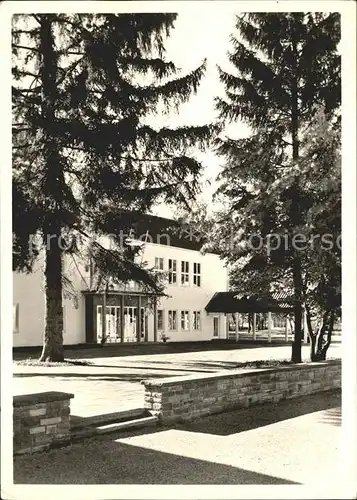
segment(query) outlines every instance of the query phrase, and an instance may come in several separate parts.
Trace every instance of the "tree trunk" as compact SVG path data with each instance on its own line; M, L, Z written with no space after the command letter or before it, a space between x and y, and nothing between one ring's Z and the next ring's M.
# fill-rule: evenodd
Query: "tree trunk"
M52 236L50 240L46 235L47 242L45 242L45 324L43 350L39 361L50 361L59 362L64 360L63 339L63 319L62 296L62 259L61 250L59 245L60 237L59 229L52 226L52 232L46 233Z
M333 327L334 327L335 319L335 311L331 311L328 329L327 332L327 337L326 342L319 353L320 357L320 360L326 360L327 351L331 343Z
M49 15L40 15L40 61L39 74L42 81L43 102L41 113L43 122L42 131L45 137L45 144L43 150L39 152L43 156L44 170L43 194L49 205L48 212L42 228L45 253L45 316L44 343L40 361L64 361L63 342L62 276L61 222L59 213L61 208L59 197L59 182L63 174L61 170L56 140L52 133L55 120L56 83L57 71L57 56L55 51L53 29L53 17Z
M306 317L307 320L308 334L310 341L310 361L314 361L316 341L316 336L315 336L313 331L311 317L311 313L309 305L305 303Z
M311 316L309 308L306 308L307 314L307 321L309 332L310 339L311 343L311 351L310 357L311 361L322 361L326 360L327 351L331 343L332 333L335 320L335 311L325 311L323 315L322 324L320 328L315 332L312 330L311 321Z
M293 249L293 261L292 268L294 291L294 318L295 322L294 335L294 340L292 346L291 362L295 363L302 363L301 351L303 335L302 328L302 301L303 285L301 261L297 249ZM291 119L292 155L293 163L296 163L299 158L299 139L298 135L299 125L298 94L298 86L299 76L297 63L298 59L297 42L295 38L295 33L292 33L292 46L295 69L292 79L292 83L291 94L292 94ZM299 188L296 180L291 193L291 216L292 228L293 233L299 225L301 216L299 202Z
M326 360L327 351L331 343L332 333L335 320L335 311L328 311L324 316L324 320L323 325L321 329L320 335L318 339L314 361L322 361ZM325 334L327 337L325 340Z
M301 267L301 263L299 257L295 257L293 268L294 296L294 340L292 346L292 352L291 361L294 363L301 363L302 361L301 351L303 335L302 328L302 319L303 315L302 304L302 288L303 284Z

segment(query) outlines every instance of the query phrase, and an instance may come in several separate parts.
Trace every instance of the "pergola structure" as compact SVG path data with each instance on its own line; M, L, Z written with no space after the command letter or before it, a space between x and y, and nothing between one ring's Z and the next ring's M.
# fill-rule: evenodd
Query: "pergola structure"
M272 324L272 313L281 313L286 314L293 313L293 297L285 293L277 293L273 294L269 297L260 297L243 295L236 291L228 292L217 292L211 299L206 306L207 313L216 313L235 314L235 332L236 342L239 338L239 313L245 313L252 314L252 338L256 341L256 313L268 313L268 341L271 342ZM285 341L288 342L288 319L286 319L285 328Z

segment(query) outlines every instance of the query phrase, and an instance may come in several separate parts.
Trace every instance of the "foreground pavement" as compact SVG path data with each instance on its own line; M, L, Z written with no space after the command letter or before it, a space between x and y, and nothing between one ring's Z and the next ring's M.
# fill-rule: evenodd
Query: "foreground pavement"
M295 485L316 486L323 484L327 489L339 481L341 464L340 445L341 426L340 393L334 392L304 397L293 400L259 406L208 417L172 428L157 427L152 429L95 437L60 449L14 458L14 483L19 484L213 484ZM105 489L100 497L105 499Z
M236 368L242 363L251 362L259 360L289 360L291 353L291 346L242 347L226 350L214 347L210 350L187 352L122 356L100 356L100 349L97 357L90 357L88 351L84 351L80 358L83 362L89 362L88 366L72 365L54 367L38 366L26 366L14 364L13 394L25 394L55 390L74 393L75 397L71 401L71 414L83 418L143 407L144 399L144 388L140 383L143 379L185 375L191 375L198 373L216 372L222 370ZM340 357L341 349L340 344L331 344L328 353L329 357ZM303 358L309 360L309 346L303 346ZM73 350L68 357L80 356Z

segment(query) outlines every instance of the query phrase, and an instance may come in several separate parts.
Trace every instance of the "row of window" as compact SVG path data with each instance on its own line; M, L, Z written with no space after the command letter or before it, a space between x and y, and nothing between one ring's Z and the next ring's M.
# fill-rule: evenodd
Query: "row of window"
M166 270L165 267L164 258L160 257L155 257L155 270L158 272L164 272L168 271L168 280L169 284L178 284L178 261L174 259L168 259L168 264ZM180 274L180 282L181 286L188 286L191 284L190 275L190 271L191 267L189 261L181 261ZM194 262L192 268L192 283L194 286L201 287L201 264Z
M191 331L189 330L197 331L201 330L201 311L193 311L183 310L179 312L176 310L167 310L167 331L178 331L179 324L181 331ZM162 309L157 311L157 327L159 331L165 330L165 310Z

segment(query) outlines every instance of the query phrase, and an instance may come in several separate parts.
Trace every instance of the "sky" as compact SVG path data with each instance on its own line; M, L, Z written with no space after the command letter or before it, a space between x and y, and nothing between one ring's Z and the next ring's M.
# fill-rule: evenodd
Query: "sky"
M214 105L214 98L219 95L223 96L224 89L218 78L217 64L226 70L231 69L227 56L227 52L230 48L230 36L235 30L234 26L235 22L234 13L226 10L212 9L200 10L199 23L191 11L184 11L180 12L175 22L175 27L165 44L166 50L166 58L173 61L185 74L198 67L207 58L207 70L197 93L186 103L181 106L178 114L171 114L163 120L159 118L157 122L160 126L202 125L213 122L216 116ZM201 161L205 167L202 179L203 194L198 198L209 202L216 188L215 179L220 169L221 159L211 152L197 154L197 158ZM232 137L243 137L249 135L249 128L240 122L227 127L227 134ZM173 215L174 211L169 207L162 205L154 208L152 212L157 215L168 216ZM207 185L206 180L211 180L211 186Z

